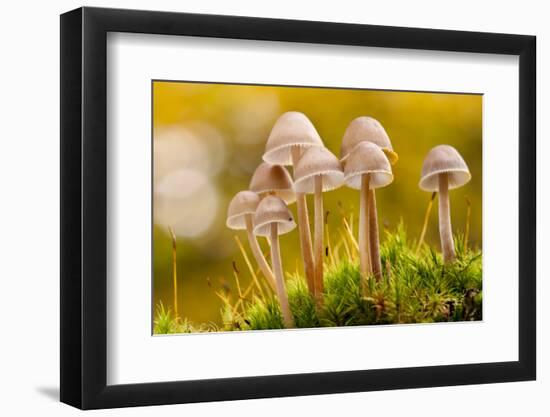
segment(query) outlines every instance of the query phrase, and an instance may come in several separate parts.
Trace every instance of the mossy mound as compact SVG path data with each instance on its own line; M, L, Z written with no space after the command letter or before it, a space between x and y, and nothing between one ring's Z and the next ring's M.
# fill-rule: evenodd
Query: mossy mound
M288 276L286 282L289 301L297 328L348 326L482 320L482 258L480 250L465 248L464 239L459 236L455 237L457 260L445 266L440 255L427 246L416 254L413 242L408 242L404 226L400 224L396 231L386 233L381 249L381 258L384 269L382 278L378 281L371 277L363 290L356 256L327 257L324 279L325 287L321 302L316 303L308 291L304 278L296 273ZM235 302L222 296L222 328L211 324L195 326L186 321L174 320L162 306L157 307L154 332L159 334L193 332L282 329L284 324L277 299L271 293L263 296L253 292L249 298L240 298Z

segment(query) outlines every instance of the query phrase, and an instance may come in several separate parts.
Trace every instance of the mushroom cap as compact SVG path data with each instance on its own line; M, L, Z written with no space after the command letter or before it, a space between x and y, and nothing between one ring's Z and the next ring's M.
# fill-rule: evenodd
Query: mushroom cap
M232 229L239 230L246 229L246 221L245 217L248 213L254 215L260 202L260 197L255 192L249 191L239 191L233 198L229 204L227 214L226 226Z
M390 162L385 154L380 147L370 142L361 142L353 149L348 158L345 165L345 182L348 187L356 189L361 189L361 178L363 174L370 174L369 188L374 189L384 187L390 184L393 180L393 175Z
M396 163L398 159L398 155L394 151L389 137L381 123L372 117L362 116L353 120L348 126L345 132L342 140L340 156L342 162L346 161L353 149L361 142L366 141L371 142L379 146L384 152L392 165Z
M278 197L270 195L263 199L258 206L254 218L254 234L262 236L269 236L271 232L271 223L277 223L278 236L289 232L296 227L292 214L283 200Z
M460 187L470 181L471 177L470 171L463 158L455 148L449 145L438 145L430 150L424 160L419 185L420 188L425 191L438 191L439 187L439 174L444 173L448 173L448 188L452 189Z
M293 187L293 182L291 177L287 170L283 166L270 164L266 162L262 162L256 169L252 177L249 185L249 189L259 194L264 193L271 193L281 198L288 204L294 203L296 199Z
M303 154L294 170L295 181L294 188L296 192L311 193L315 193L315 176L322 176L322 191L328 191L340 187L344 181L344 174L339 160L327 149L323 147L311 147Z
M303 148L307 148L315 146L323 147L323 143L317 131L310 120L303 113L294 111L283 113L276 121L269 136L267 141L263 160L272 164L281 165L292 165L292 160L291 149L296 146Z

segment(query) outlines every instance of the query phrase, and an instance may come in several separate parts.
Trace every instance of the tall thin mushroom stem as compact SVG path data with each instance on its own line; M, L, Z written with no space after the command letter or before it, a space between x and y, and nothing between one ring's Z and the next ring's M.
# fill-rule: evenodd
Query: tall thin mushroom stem
M370 174L361 174L361 182L359 211L359 243L360 265L362 289L365 290L366 282L371 272L371 264L370 259L368 238L369 234L368 213L368 195L370 178Z
M444 262L447 263L454 261L455 257L455 251L452 233L452 229L450 213L450 207L448 189L448 173L439 174L439 223L441 246Z
M260 247L256 237L253 232L253 214L246 214L245 218L247 234L250 247L255 258L262 272L270 286L275 292L276 289L276 283L274 275L265 258Z
M304 265L304 270L309 290L311 294L315 294L315 267L312 246L308 212L306 196L304 193L297 193L296 194L298 229L299 229L300 243L302 258ZM301 149L295 145L291 150L293 169L297 165L301 155Z
M276 281L277 292L283 317L284 324L286 328L292 328L294 324L293 318L291 313L283 276L278 235L278 226L275 222L270 225L271 255L272 263Z
M369 221L370 257L373 274L376 280L380 281L382 274L382 269L380 256L379 243L378 218L376 204L375 189L369 189L368 194L368 213Z
M323 245L323 213L322 180L322 175L317 175L314 180L315 182L314 198L315 220L315 237L314 241L315 267L315 297L320 300L323 289Z
M177 242L176 237L171 227L169 227L169 232L171 236L172 246L172 261L173 283L173 293L174 315L175 319L178 319L178 304L177 291L178 293L177 286Z

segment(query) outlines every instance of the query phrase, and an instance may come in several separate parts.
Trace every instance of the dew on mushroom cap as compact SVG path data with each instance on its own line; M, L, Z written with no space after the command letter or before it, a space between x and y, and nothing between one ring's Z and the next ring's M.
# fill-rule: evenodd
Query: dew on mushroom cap
M264 194L264 193L276 195L283 199L285 203L290 204L296 201L295 194L293 188L293 182L291 177L286 168L280 165L273 165L266 162L262 162L255 171L250 182L249 189L259 194Z

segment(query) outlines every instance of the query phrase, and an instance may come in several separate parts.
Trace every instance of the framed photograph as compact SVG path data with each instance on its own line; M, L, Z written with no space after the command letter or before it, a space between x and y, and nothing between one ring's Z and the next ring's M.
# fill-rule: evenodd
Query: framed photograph
M536 375L536 254L535 37L530 36L240 17L93 8L81 8L61 15L61 401L85 409L534 380Z

